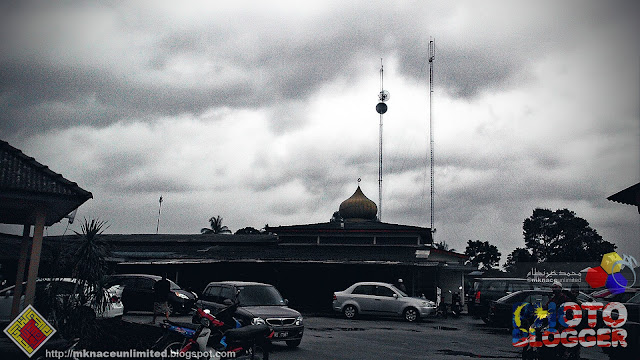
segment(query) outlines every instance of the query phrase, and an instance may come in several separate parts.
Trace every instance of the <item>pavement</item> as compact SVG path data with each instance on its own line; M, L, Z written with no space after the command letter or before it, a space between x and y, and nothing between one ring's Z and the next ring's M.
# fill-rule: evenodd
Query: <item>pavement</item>
M418 323L408 323L398 319L361 318L354 320L348 320L333 314L304 314L305 332L301 345L297 348L289 348L283 344L275 343L270 359L331 359L335 360L379 358L398 359L452 359L521 359L520 350L512 346L510 332L505 329L493 328L470 316L462 316L458 318L430 318ZM135 312L126 314L117 329L127 329L128 335L119 334L118 346L122 349L137 348L142 349L159 331L159 324L163 319L158 317L156 325L150 324L151 313ZM28 359L7 336L0 336L0 359ZM609 359L599 348L582 348L581 359L586 360ZM171 320L176 321L191 322L191 316L171 316ZM102 344L110 348L114 344Z

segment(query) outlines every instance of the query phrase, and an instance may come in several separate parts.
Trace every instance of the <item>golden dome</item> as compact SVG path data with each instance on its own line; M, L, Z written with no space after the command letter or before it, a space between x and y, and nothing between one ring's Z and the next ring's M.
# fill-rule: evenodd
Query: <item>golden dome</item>
M341 203L339 209L340 216L345 220L375 220L377 213L377 205L372 201L366 197L358 185L358 187L352 196Z

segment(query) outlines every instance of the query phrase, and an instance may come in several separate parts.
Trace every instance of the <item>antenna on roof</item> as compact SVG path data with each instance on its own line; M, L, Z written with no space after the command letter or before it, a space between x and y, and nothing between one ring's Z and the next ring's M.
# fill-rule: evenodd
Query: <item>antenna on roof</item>
M158 234L160 220L161 208L163 200L163 198L164 197L160 196L159 201L159 205L158 218L157 222L156 235Z

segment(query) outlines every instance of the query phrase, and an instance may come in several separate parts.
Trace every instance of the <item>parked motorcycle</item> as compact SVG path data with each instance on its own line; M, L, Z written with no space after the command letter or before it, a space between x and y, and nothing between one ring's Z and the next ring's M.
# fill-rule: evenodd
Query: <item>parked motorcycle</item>
M270 340L274 333L266 324L242 326L232 315L239 304L235 303L221 310L214 316L207 310L196 308L195 313L199 320L199 324L174 322L167 320L160 324L165 330L164 334L157 340L152 349L156 351L165 352L166 358L175 358L176 354L171 357L171 353L199 352L201 354L206 354L203 359L210 359L231 358L245 360L251 359L260 360L268 360L269 355L268 351ZM221 354L228 351L234 354Z

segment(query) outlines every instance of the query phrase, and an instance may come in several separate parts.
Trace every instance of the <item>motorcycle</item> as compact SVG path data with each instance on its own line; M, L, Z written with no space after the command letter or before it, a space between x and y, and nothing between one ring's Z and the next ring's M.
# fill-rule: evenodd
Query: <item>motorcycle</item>
M268 345L273 335L273 331L265 324L242 326L232 315L238 307L237 303L220 310L214 317L208 310L203 310L199 307L195 309L195 315L199 320L199 324L173 322L167 319L160 325L165 331L151 349L161 352L163 359L173 358L188 352L196 352L201 355L203 359L212 359L231 358L245 360L251 359L260 360L269 360Z
M532 320L522 320L524 325L535 331L535 342L539 346L532 346L532 339L523 347L522 354L522 360L551 360L555 359L578 360L580 359L580 345L571 348L560 345L553 347L544 346L542 343L544 332L549 329L548 322L545 318L544 320L537 323L533 323L533 326L530 326Z

